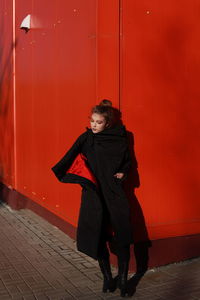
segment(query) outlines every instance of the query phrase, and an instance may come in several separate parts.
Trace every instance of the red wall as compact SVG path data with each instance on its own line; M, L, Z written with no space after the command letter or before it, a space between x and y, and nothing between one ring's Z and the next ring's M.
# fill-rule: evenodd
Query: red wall
M11 0L0 1L0 32L1 36L0 41L0 181L4 181L6 185L10 187L14 185L15 176L14 161L14 115L13 82L13 54L15 50L15 45L13 42L13 32L12 28L13 18L13 8Z
M121 49L121 71L122 75L121 86L122 115L127 126L135 135L135 149L139 167L141 186L137 191L137 196L142 208L151 238L155 239L165 237L194 234L200 232L200 204L199 200L200 192L200 174L199 170L200 162L199 152L200 140L199 104L200 92L199 78L200 72L200 25L199 21L200 15L200 2L193 0L182 0L181 3L172 0L164 1L154 0L150 1L144 0L123 0L122 4Z
M199 158L197 151L199 144L199 135L198 98L200 94L198 82L200 67L199 41L200 37L199 12L200 4L194 0L182 0L181 6L172 1L118 0L84 0L34 1L18 0L14 16L16 17L15 31L17 43L16 48L16 88L15 99L12 92L13 81L12 72L1 82L1 103L8 104L9 109L1 115L1 136L4 141L4 147L1 151L1 174L5 183L73 225L77 225L81 189L78 185L60 184L52 173L51 168L66 152L79 134L83 132L88 124L89 109L103 98L108 98L121 109L126 128L134 133L136 157L138 161L141 186L136 192L145 217L151 239L155 239L199 233L199 213L200 209L199 198ZM3 51L6 58L1 59L2 70L8 65L12 68L12 56L9 50L12 43L12 1L0 0L2 27L8 33L3 35L1 47L6 44ZM28 14L32 14L32 28L27 34L19 28L23 18ZM5 11L9 17L5 17Z

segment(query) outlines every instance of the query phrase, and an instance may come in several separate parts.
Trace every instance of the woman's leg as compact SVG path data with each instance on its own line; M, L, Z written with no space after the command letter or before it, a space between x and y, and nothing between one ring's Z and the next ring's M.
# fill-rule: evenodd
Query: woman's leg
M118 246L117 250L118 266L118 287L120 288L122 297L125 297L128 292L127 287L127 281L129 265L130 255L130 245L126 245L128 246Z
M117 257L118 257L120 261L129 261L130 259L130 245L125 245L127 246L117 246Z
M107 248L106 236L104 232L102 230L101 234L98 247L98 258L109 258L110 254L109 253L108 246Z
M101 232L98 249L98 262L104 279L103 283L103 287L102 291L104 292L111 291L109 292L114 292L116 288L116 283L112 276L111 268L110 263L110 256L109 251L107 245L107 230L106 232L108 221L108 216L104 210L103 220L102 225Z

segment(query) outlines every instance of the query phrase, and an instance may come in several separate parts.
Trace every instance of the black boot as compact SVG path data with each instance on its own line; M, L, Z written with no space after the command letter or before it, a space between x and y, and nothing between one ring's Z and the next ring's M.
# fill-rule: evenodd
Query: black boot
M108 289L109 292L114 292L116 288L116 283L112 276L110 264L109 258L100 258L102 259L98 259L99 265L104 278L102 291L105 293L106 293Z
M125 260L121 261L118 257L118 281L117 285L120 290L121 290L121 297L125 297L128 292L127 281L129 265L129 260Z

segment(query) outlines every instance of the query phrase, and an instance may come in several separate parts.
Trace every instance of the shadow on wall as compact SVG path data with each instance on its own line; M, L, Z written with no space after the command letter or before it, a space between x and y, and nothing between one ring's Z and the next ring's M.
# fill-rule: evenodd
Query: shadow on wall
M132 297L136 290L136 287L143 276L148 269L149 255L149 247L153 246L149 238L147 228L145 223L145 219L139 202L135 194L135 188L140 188L140 180L138 170L138 165L135 153L134 146L134 137L133 132L127 131L128 138L130 151L132 160L132 167L127 178L124 182L124 189L127 197L129 201L131 213L131 222L132 232L134 244L134 252L136 267L136 271L133 277L128 281L129 295Z
M127 131L132 162L132 167L127 178L124 182L124 188L125 192L130 204L131 214L131 222L132 230L134 245L134 251L136 262L136 273L145 272L148 268L148 249L151 245L151 241L149 239L147 228L145 223L145 219L139 202L135 194L135 188L140 188L140 180L138 170L138 165L134 149L134 137L132 132Z
M1 36L0 47L0 138L1 142L0 163L0 181L3 181L7 179L6 176L11 176L12 168L12 159L11 154L12 156L13 142L13 95L12 97L13 89L13 49L18 45L16 40L14 44L12 40L12 35L7 32L5 27L3 18L2 17L0 27ZM8 171L8 172L5 172L5 166ZM9 172L10 174L5 174Z

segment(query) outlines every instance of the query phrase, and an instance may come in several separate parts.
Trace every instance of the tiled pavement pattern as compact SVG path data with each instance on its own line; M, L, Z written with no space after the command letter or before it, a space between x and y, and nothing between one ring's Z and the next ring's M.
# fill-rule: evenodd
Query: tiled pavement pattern
M75 241L70 238L60 230L29 210L14 211L4 204L0 204L0 300L13 299L20 299L29 300L36 299L41 300L50 299L54 300L77 299L83 300L110 299L124 299L119 296L119 289L113 293L104 294L101 292L102 286L102 276L96 261L77 251ZM200 258L197 258L183 262L149 270L140 280L131 299L140 300L156 300L160 299L169 300L185 300L200 299ZM117 270L113 267L113 274L117 275ZM138 281L135 276L131 281ZM134 274L129 274L130 278Z

